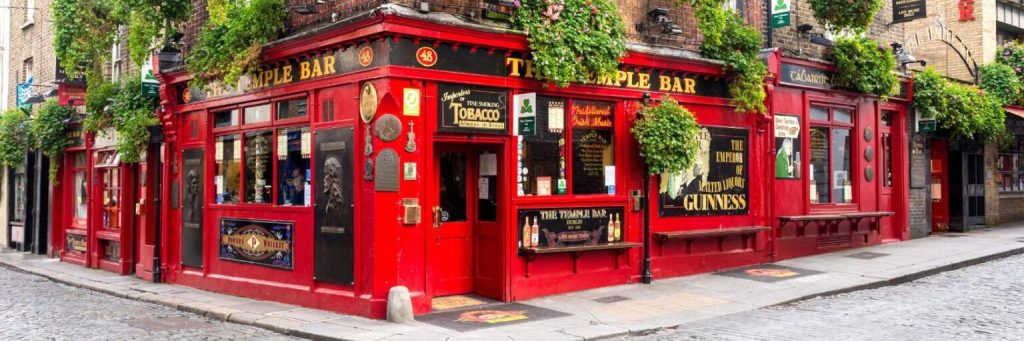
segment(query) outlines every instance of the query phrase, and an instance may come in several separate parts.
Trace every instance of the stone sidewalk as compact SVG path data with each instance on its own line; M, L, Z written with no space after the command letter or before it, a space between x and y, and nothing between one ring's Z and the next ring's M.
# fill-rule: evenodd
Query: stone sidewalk
M414 340L419 341L477 339L546 340L587 340L645 334L699 320L821 296L898 284L934 274L1013 255L1024 253L1024 223L961 234L951 233L914 240L794 259L775 263L774 269L792 270L798 273L774 272L779 277L743 278L749 272L735 271L658 280L649 285L637 284L623 285L528 300L521 303L568 314L567 316L464 332L460 332L424 323L396 324L289 305L218 294L176 285L155 284L130 276L123 276L8 250L0 254L0 263L70 285L103 292L116 296L152 302L218 319L267 329L294 336L315 339L370 340Z

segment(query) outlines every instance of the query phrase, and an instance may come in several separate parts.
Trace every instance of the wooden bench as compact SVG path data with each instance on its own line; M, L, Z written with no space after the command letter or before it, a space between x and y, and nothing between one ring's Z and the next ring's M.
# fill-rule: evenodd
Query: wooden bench
M783 227L790 223L795 223L799 228L797 231L797 237L804 236L807 225L813 222L817 223L821 229L831 230L830 233L838 232L838 225L843 221L850 221L852 231L856 233L859 223L864 219L869 219L873 221L870 230L876 232L880 229L879 224L881 218L891 216L895 213L892 212L880 211L878 212L857 212L833 214L806 215L790 216L779 216L780 224L777 234L781 238ZM824 234L821 230L818 235Z
M629 249L634 248L641 247L642 243L630 242L614 242L610 243L593 245L578 245L551 247L541 247L523 248L519 250L520 255L526 255L525 271L524 275L529 278L529 265L537 255L547 254L572 253L573 257L573 273L577 272L577 260L582 254L589 251L612 250L619 254ZM616 268L618 268L619 262L617 259L616 264Z
M760 232L770 230L770 227L758 226L749 226L747 227L735 227L712 229L706 229L682 231L662 232L657 232L653 233L653 237L661 244L673 239L686 240L686 245L687 253L692 253L692 244L696 239L707 238L717 238L720 252L724 251L724 241L727 236L738 236L742 237L744 250L748 248L750 239Z

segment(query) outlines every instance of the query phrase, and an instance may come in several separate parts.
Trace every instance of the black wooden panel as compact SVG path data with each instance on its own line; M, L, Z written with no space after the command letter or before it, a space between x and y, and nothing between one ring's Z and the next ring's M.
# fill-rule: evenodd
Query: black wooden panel
M350 285L354 283L354 222L353 187L354 183L353 154L353 128L337 128L315 132L314 144L315 162L314 172L316 192L314 226L314 278L319 281Z
M204 187L203 160L204 153L203 149L188 149L183 152L183 165L182 169L183 181L181 197L182 201L182 257L181 261L184 266L202 268L203 264L203 212L204 202L202 193Z

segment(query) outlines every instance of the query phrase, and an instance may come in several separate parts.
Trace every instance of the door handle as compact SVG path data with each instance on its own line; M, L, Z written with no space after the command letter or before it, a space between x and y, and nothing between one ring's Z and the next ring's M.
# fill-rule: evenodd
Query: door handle
M436 229L440 228L441 222L441 210L438 206L434 206L432 209L432 217L433 215L432 221L433 227Z

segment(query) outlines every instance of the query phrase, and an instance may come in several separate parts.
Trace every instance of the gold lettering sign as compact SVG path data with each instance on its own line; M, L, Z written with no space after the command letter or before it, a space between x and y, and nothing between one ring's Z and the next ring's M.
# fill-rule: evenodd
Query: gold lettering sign
M624 88L631 89L637 89L686 94L697 94L697 82L695 78L679 76L665 73L645 72L620 70L611 76L604 75L595 77L591 75L583 84ZM505 63L509 77L543 80L543 76L532 60L507 56Z

